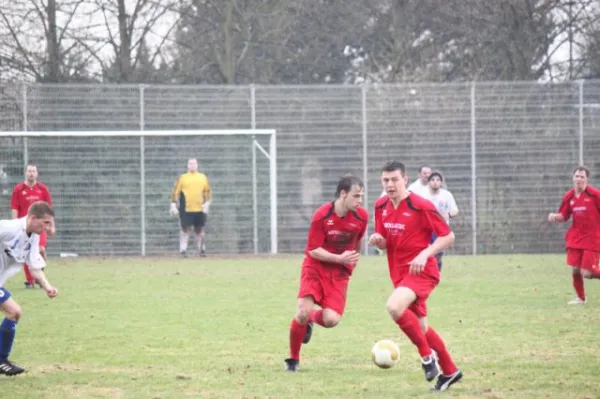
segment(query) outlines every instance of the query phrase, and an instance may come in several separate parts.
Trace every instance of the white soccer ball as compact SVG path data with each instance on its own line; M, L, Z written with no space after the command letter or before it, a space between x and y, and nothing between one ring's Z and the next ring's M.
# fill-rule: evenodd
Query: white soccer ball
M394 341L385 339L386 340L381 340L374 344L371 351L374 364L381 368L387 369L392 367L398 362L400 353L399 348Z

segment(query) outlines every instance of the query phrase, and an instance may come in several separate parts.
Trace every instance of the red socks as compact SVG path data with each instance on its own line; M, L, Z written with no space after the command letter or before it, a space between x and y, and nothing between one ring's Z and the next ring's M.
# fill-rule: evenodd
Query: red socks
M403 313L399 319L395 321L400 328L411 341L416 346L421 357L426 357L431 355L431 349L424 334L421 329L418 318L412 311L407 309Z
M457 369L456 365L453 362L450 355L447 350L443 341L441 338L433 328L429 327L427 332L425 335L428 343L431 348L437 352L439 365L443 374L448 376L453 374Z
M323 312L322 308L317 310L313 310L309 318L309 322L312 322L324 327L323 316Z
M293 319L290 326L290 358L300 361L300 351L307 329L307 325L302 325L298 323L295 319Z
M581 300L585 300L585 292L583 276L579 273L572 275L573 279L573 286L577 295Z
M24 264L24 271L26 279L26 281L30 283L30 284L34 284L35 283L35 279L34 278L31 274L29 268L27 264Z

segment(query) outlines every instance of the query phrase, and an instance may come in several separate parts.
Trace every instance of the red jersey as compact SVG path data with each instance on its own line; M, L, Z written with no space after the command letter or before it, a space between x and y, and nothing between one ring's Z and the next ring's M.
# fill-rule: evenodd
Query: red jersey
M568 248L589 250L594 251L600 251L600 190L594 187L588 185L584 191L577 197L574 189L569 190L564 196L558 212L567 220L572 216L573 221L566 234L566 247Z
M431 241L432 233L435 233L438 237L445 236L451 233L451 229L437 210L434 204L422 197L411 192L408 197L400 202L398 208L394 209L391 199L387 196L379 198L375 204L375 231L386 239L386 251L390 270L399 268L409 272L409 263L422 251L428 247ZM423 272L439 280L439 270L435 261L431 261L433 257L427 263Z
M364 236L368 223L368 213L363 207L358 207L356 211L351 211L345 217L340 217L335 213L334 206L334 202L330 202L321 206L313 215L309 229L307 246L305 247L306 260L310 259L313 262L317 262L324 266L346 267L341 264L323 262L315 259L310 256L309 252L320 247L331 253L340 254L349 250L355 250L358 243Z
M50 193L46 185L38 181L33 187L28 186L25 182L21 182L14 187L11 202L11 209L17 210L19 218L26 216L30 206L37 201L44 201L52 205L52 201Z

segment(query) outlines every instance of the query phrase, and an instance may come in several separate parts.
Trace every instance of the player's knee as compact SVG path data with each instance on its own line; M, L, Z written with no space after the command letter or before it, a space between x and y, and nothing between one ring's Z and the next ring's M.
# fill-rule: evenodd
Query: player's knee
M428 325L427 318L425 317L420 317L419 320L419 324L423 333L426 334L429 327Z
M14 302L9 306L4 308L4 310L6 317L10 320L17 322L19 321L22 315L22 311L19 305L15 302Z
M578 267L572 267L572 274L575 275L581 274L581 269Z
M405 287L398 287L394 292L387 301L386 306L388 312L393 320L397 320L401 317L404 312L416 298L416 294L410 289Z
M330 328L334 327L340 323L342 316L336 312L330 309L325 309L323 313L323 326L326 328Z
M387 302L386 305L386 309L389 314L393 320L398 320L402 315L407 308L408 307L404 305L399 301L392 297L390 297Z
M588 270L582 269L580 272L583 278L590 279L594 277L593 273L592 272Z
M304 303L299 303L298 306L295 317L296 321L300 324L304 324L308 323L312 309L312 305L311 303L309 307L308 305L310 304Z

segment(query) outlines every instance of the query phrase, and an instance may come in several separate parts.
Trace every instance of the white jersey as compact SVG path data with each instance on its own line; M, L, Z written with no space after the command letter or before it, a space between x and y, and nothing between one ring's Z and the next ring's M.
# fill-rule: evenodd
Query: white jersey
M450 212L458 212L458 208L454 198L450 191L440 188L437 194L433 195L428 191L424 197L432 202L436 207L439 213L440 213L447 223L449 223L450 217Z
M408 190L420 196L427 198L429 194L429 185L427 182L424 186L421 182L420 179L418 179L408 186Z
M20 271L24 263L28 264L31 270L39 270L47 266L39 251L39 246L40 238L38 234L32 233L28 235L26 232L26 226L27 216L22 218L9 220L0 220L0 287L3 287L8 280Z

